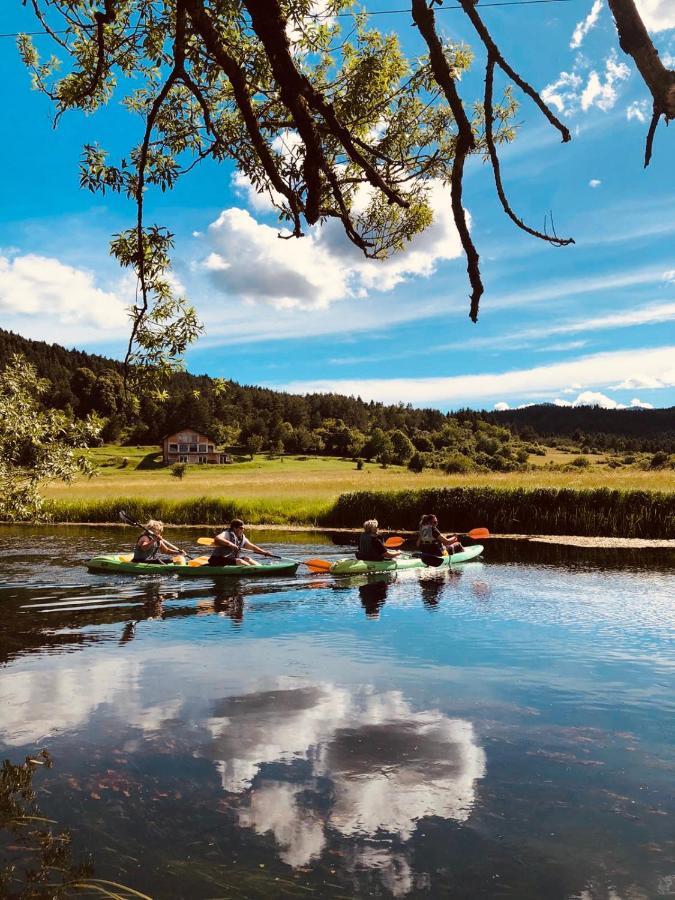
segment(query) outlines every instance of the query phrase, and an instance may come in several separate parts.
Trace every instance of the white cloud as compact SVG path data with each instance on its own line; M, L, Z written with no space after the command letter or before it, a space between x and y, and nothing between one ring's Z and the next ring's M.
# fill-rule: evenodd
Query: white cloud
M501 401L494 404L494 410L499 411L505 411L510 409L509 403Z
M545 103L556 108L559 113L568 114L576 110L579 102L579 89L583 83L581 77L575 73L561 72L559 78L554 82L548 85L542 90L541 95Z
M648 119L648 101L644 100L639 100L631 103L626 110L626 116L627 120L636 120L641 123L646 123Z
M646 26L650 31L655 32L666 30L671 28L675 28L675 4L670 0L636 0L637 7Z
M592 188L596 188L600 186L602 183L602 181L597 179L591 179L589 182L589 186Z
M584 391L578 395L571 405L575 407L582 406L597 406L606 409L626 409L625 405L600 392Z
M280 386L293 393L336 392L389 403L406 402L423 406L438 404L446 406L459 406L470 403L492 401L495 395L530 399L545 398L575 382L586 388L608 386L632 370L659 381L660 386L675 385L675 346L660 347L602 353L550 365L512 371L447 377L297 381Z
M283 240L279 238L279 229L259 222L246 210L234 207L226 210L207 228L211 252L196 266L208 275L210 282L219 292L246 302L268 304L279 310L308 310L325 309L335 301L366 296L372 291L389 291L411 276L431 276L440 261L458 258L461 253L461 247L452 216L448 191L439 182L431 187L429 198L435 216L432 225L412 239L401 252L386 260L367 260L345 237L341 224L331 220L323 225L308 229L305 238ZM265 208L266 198L254 193L242 176L236 182L260 210Z
M65 340L71 344L75 340L100 340L121 334L128 328L127 307L133 295L129 280L123 279L116 290L105 290L96 284L95 276L92 272L65 264L55 258L32 254L12 256L0 256L0 310L3 314L3 328L16 327L23 335L30 336L34 325L42 338L48 330L52 340Z
M661 279L667 282L675 282L675 269L671 269L664 272Z
M604 82L596 71L592 71L581 95L581 110L586 111L595 105L604 112L611 110L614 106L618 97L616 83L626 79L630 76L630 70L626 64L618 60L616 53L613 49L605 61Z
M630 403L631 408L636 408L653 409L654 407L652 404L642 401L638 398L633 398Z
M570 42L570 47L573 49L580 47L587 33L593 28L597 21L602 7L602 0L594 0L593 4L589 13L586 18L577 24Z

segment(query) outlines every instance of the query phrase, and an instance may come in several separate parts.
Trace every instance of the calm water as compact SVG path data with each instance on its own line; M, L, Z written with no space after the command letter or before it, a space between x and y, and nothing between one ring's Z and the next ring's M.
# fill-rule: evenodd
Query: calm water
M17 762L45 747L55 766L35 773L40 813L73 830L75 856L91 853L96 876L119 881L156 898L301 897L601 898L623 900L675 896L675 561L662 553L647 556L489 543L483 560L450 572L430 569L368 579L336 580L315 576L247 581L91 575L82 567L89 555L116 550L129 531L72 529L38 533L0 528L3 569L0 579L0 757ZM256 532L255 539L288 556L337 558L346 552L325 537Z

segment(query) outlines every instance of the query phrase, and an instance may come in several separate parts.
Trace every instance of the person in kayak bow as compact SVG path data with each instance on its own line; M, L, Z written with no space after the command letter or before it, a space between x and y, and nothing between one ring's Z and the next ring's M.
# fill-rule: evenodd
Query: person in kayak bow
M463 549L457 535L444 536L439 530L437 517L433 514L425 514L420 518L417 546L423 554L439 556L445 555L445 549L451 555Z
M215 548L208 561L208 565L217 567L234 565L255 566L260 564L248 556L243 556L241 551L246 549L264 556L272 556L272 554L250 542L244 533L244 522L239 519L233 519L228 527L214 538Z
M363 532L360 536L358 549L355 554L357 559L367 561L380 561L394 559L400 555L400 551L387 549L382 540L378 535L378 521L374 519L364 521Z
M164 529L164 522L150 519L145 525L143 532L138 539L134 548L133 562L139 562L157 564L169 564L174 562L175 551L165 543L162 537Z

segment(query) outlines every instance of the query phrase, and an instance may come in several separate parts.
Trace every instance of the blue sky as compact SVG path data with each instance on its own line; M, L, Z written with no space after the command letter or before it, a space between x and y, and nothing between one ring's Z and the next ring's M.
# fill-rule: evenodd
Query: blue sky
M407 252L386 263L361 260L332 224L298 241L278 241L274 215L229 166L204 165L183 180L172 194L149 193L145 218L167 226L176 234L175 275L206 324L206 333L188 355L189 370L295 391L332 390L388 401L450 408L538 402L673 405L675 401L675 212L674 135L660 124L650 169L641 168L649 112L648 91L619 47L609 9L601 0L484 9L483 13L508 60L541 91L574 134L565 146L532 105L521 97L517 142L501 151L503 179L516 212L536 228L552 210L558 234L574 236L575 246L555 249L519 231L500 211L490 170L477 158L467 166L464 195L486 285L478 325L468 319L468 281L449 213L449 196L440 190L434 195L435 223ZM79 188L77 165L82 144L97 142L115 158L139 138L141 124L115 103L92 116L67 114L53 130L49 101L32 91L12 39L0 39L0 76L6 87L4 139L0 147L0 310L3 326L25 335L113 355L122 355L127 327L123 306L133 297L133 286L107 254L109 236L133 223L133 206L123 198L95 196ZM675 68L675 4L670 0L637 0L663 59ZM467 99L478 96L484 62L462 11L443 9L437 15L445 35L476 47L475 67L461 85ZM14 0L0 10L1 33L35 29L31 13ZM398 29L411 53L422 51L406 15L375 19L382 30ZM372 11L406 6L406 0L367 3Z

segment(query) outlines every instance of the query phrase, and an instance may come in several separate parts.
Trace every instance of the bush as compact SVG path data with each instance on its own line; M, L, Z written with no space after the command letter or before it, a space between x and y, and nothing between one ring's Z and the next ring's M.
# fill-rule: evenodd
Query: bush
M183 462L174 463L171 467L171 475L181 480L185 475L187 467L187 464Z
M125 456L121 460L119 466L121 468L125 468L128 466L129 462L129 458Z
M579 456L570 461L570 465L579 468L584 468L589 467L590 463L587 457L583 456Z
M649 463L649 468L654 469L659 468L663 468L669 464L669 454L664 451L657 451L653 456Z
M408 467L411 471L419 473L423 471L425 467L426 463L423 454L419 452L415 452L408 462Z
M364 463L363 459L357 459L356 462L356 469L360 471L364 469Z
M471 461L464 456L458 453L456 454L452 454L445 458L442 463L442 470L448 474L457 473L467 473L473 470L473 465Z

